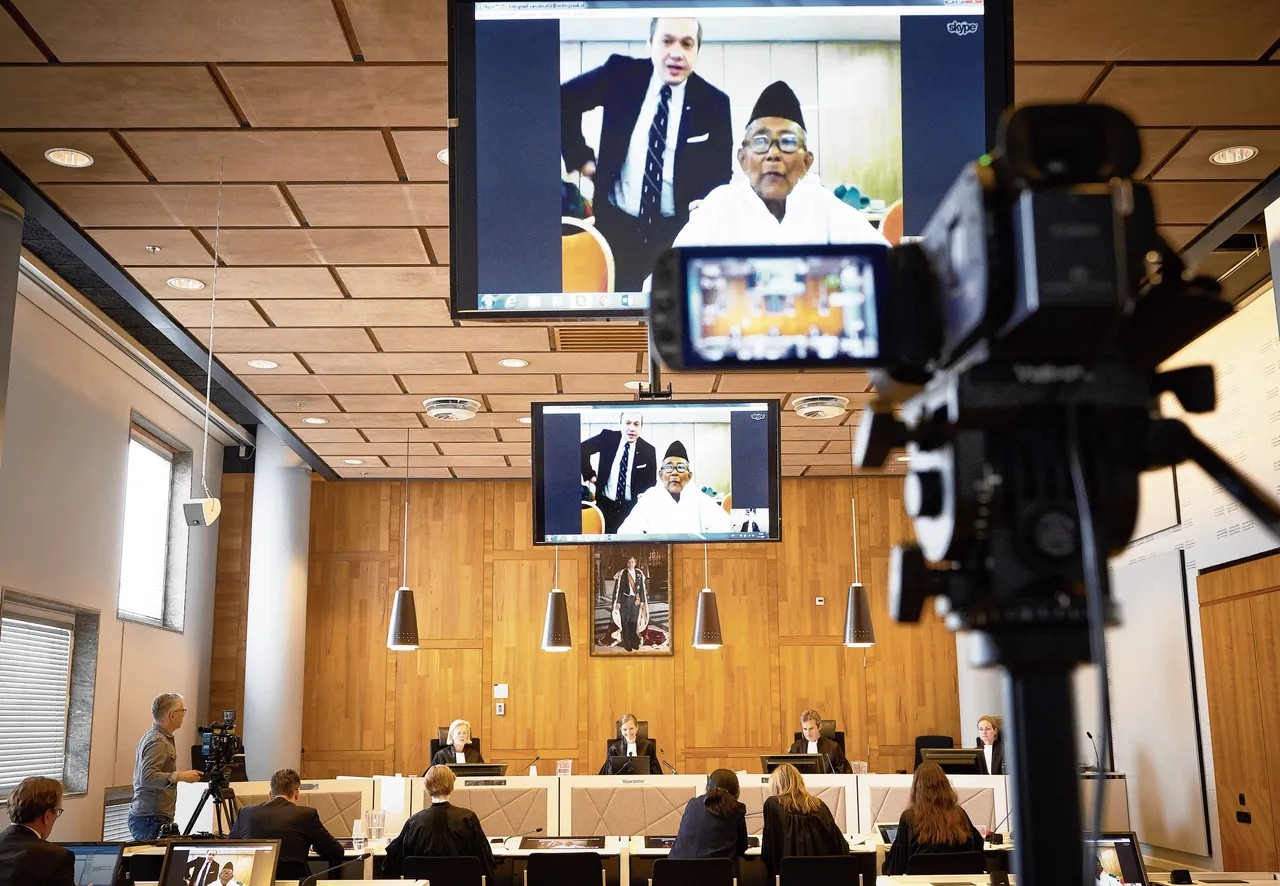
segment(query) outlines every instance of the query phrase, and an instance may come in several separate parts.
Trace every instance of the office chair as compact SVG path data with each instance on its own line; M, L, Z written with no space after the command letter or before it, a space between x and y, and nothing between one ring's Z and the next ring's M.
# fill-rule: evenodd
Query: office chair
M922 748L932 748L949 749L955 747L955 743L951 736L943 735L918 735L915 740L915 768L919 768L922 762L922 756L921 752Z
M986 864L984 852L956 852L954 853L926 853L913 855L907 860L906 875L957 874L977 874L986 873Z
M558 852L536 853L529 856L525 870L524 882L525 886L563 886L569 884L584 886L593 882L597 879L605 886L605 876L601 856L594 852Z
M845 744L845 732L835 730L836 721L824 719L820 721L820 734L825 737L834 741L839 745L842 751L846 751ZM793 741L801 741L803 738L803 732L797 731L793 733Z
M562 215L562 290L567 293L586 292L613 292L615 284L615 263L610 244L596 228L593 222Z
M779 873L781 886L810 886L815 883L844 883L857 884L862 876L868 874L868 858L870 862L870 876L861 880L865 884L874 884L874 854L863 853L858 855L828 856L794 856L782 858Z
M605 525L604 518L598 506L589 502L583 502L581 516L581 528L582 534L603 534Z
M663 858L655 861L653 867L653 875L649 882L651 886L733 886L735 881L733 860L725 858L682 859Z
M898 245L904 233L904 212L902 201L898 200L891 205L882 219L879 228L882 235L892 245Z
M278 880L296 880L300 881L311 876L312 872L310 864L304 861L288 860L279 860L276 875Z
M436 737L429 740L429 760L434 759L435 754L448 743L448 726L440 726ZM479 737L473 736L467 746L477 752L481 752L481 743Z
M403 867L403 876L413 879L421 879L458 886L483 886L486 880L479 859L471 856L446 857L442 856L413 856L405 859Z

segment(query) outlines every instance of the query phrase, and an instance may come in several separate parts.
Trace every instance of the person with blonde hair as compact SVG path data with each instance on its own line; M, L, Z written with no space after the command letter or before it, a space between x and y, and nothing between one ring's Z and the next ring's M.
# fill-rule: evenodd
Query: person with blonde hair
M620 738L608 743L607 753L599 774L603 775L626 774L634 774L639 775L644 773L632 768L633 764L629 764L621 770L615 771L610 762L615 758L648 757L649 774L662 775L656 743L652 739L638 737L639 721L635 714L623 713L618 720L618 731Z
M493 881L495 861L479 819L473 811L450 803L449 798L455 788L456 776L446 765L434 765L426 773L424 781L430 800L428 807L409 817L399 835L390 842L385 852L382 874L390 879L402 876L405 858L421 856L468 856L477 858L488 881Z
M1005 766L1003 745L1000 733L1000 722L998 718L991 715L983 715L977 720L978 738L977 747L983 750L983 754L981 758L982 774L997 775L1004 775L1008 774Z
M448 744L440 748L432 758L432 765L445 765L461 763L481 763L485 762L479 750L471 744L471 724L466 719L456 719L450 724L447 734Z
M960 805L955 791L946 775L938 764L924 761L914 773L909 804L900 817L898 831L881 867L885 875L901 875L906 873L909 858L919 854L940 853L983 852L983 838Z
M782 858L794 856L831 856L849 854L848 844L827 805L819 798L808 792L800 772L790 764L782 764L774 769L769 778L771 794L764 802L761 855L771 880L779 874Z

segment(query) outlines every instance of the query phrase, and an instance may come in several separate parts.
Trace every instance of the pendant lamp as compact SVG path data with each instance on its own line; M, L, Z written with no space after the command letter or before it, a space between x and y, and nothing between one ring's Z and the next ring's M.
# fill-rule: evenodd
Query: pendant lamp
M388 632L387 647L395 651L412 651L420 647L414 595L412 589L408 587L407 562L409 518L409 464L410 430L406 428L406 456L404 494L404 516L401 542L402 552L402 585L396 592L393 602Z
M558 572L558 545L555 549L555 570L554 587L549 593L544 623L541 646L543 651L554 652L569 652L572 648L572 643L566 595L559 587Z
M848 589L847 596L846 613L843 645L852 648L867 648L875 645L874 631L870 613L867 592L860 580L858 550L858 541L856 499L851 499L852 507L854 578Z
M707 546L704 542L704 586L699 595L697 605L692 645L696 649L720 649L723 644L720 621L715 593L709 586L709 577L707 561Z

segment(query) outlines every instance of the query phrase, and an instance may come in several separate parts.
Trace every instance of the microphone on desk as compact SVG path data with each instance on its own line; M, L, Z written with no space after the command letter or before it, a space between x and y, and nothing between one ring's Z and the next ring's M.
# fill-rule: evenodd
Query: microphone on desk
M361 862L372 857L373 853L369 852L365 852L360 855L347 859L339 864L314 873L305 878L300 882L300 886L314 886L318 878L322 875L330 873L344 867L349 864L357 862Z
M544 829L542 826L529 831L519 834L509 836L504 838L500 838L502 843L505 845L508 840L513 839L521 839L524 837L536 834L542 833Z
M1089 739L1093 748L1095 755L1095 764L1094 771L1099 773L1103 771L1100 764L1100 756L1098 752L1097 746L1090 731L1086 731L1086 735Z
M522 768L529 769L531 775L536 775L536 770L533 769L537 762L539 762L541 758L540 755L532 759L526 766L522 766Z
M658 748L658 754L660 762L668 768L671 772L671 774L678 775L680 774L677 769L666 760L664 754L665 752L660 748Z
M992 830L992 832L985 837L985 840L993 845L999 845L1003 844L1004 836L998 832L999 828L1007 822L1012 814L1012 809Z

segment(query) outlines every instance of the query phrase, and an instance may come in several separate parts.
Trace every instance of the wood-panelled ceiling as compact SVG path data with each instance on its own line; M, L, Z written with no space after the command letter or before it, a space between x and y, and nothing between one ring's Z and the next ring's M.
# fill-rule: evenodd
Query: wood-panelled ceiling
M644 354L560 352L550 324L455 323L448 318L448 168L435 156L446 143L445 0L165 0L0 0L0 151L184 325L207 341L209 289L183 293L165 285L174 276L211 280L219 175L224 176L217 346L219 358L342 476L400 476L408 427L411 470L418 477L527 477L529 428L517 422L534 398L630 398L622 383L644 377ZM1181 247L1277 168L1280 153L1280 10L1248 0L1073 0L1015 0L1016 85L1019 101L1102 100L1127 110L1140 124L1146 156L1141 174L1153 183L1163 232ZM860 406L868 383L863 374L670 375L677 395L728 397L841 393ZM783 432L784 474L827 477L849 472L849 434L856 417L812 423L787 412ZM420 412L424 396L474 396L485 410L465 425L433 421ZM1208 154L1232 144L1256 145L1260 156L1239 167L1213 167ZM63 169L43 159L50 147L75 147L96 158L86 170ZM246 360L274 359L278 370L254 370ZM502 369L503 356L529 360L525 369Z

